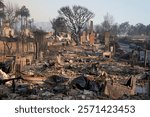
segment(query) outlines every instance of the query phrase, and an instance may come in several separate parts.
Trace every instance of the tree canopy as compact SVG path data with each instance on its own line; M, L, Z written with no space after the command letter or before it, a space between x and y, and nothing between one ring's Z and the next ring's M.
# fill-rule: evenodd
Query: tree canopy
M60 8L61 9L57 12L59 13L61 17L65 17L63 18L68 22L66 23L68 28L70 31L71 33L72 31L72 36L73 36L75 41L78 43L79 43L79 39L81 31L85 27L87 22L92 18L94 17L94 13L87 9L87 8L80 6L75 5L71 8L68 6L67 6Z
M67 26L66 25L67 21L62 17L57 17L55 20L55 18L51 21L50 21L52 25L52 27L56 33L59 32L67 32Z

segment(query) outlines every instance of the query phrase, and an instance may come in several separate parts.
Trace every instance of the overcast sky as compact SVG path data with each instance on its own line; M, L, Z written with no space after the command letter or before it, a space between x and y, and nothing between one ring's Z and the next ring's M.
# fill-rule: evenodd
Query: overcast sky
M120 23L127 21L129 21L130 24L142 23L146 25L150 24L150 0L4 0L4 2L8 2L7 1L17 4L21 7L23 5L25 5L30 11L31 17L35 19L35 21L41 21L48 22L49 20L58 16L58 12L57 12L62 6L66 6L79 5L83 6L95 13L95 17L93 18L94 24L100 24L103 20L103 16L106 15L107 12L113 16L115 22Z

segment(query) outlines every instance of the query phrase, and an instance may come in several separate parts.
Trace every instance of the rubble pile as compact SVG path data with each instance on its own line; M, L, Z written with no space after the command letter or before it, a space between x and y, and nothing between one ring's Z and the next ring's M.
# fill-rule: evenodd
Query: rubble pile
M141 83L138 79L148 79L149 72L145 73L145 68L137 66L131 67L131 65L127 63L122 61L118 61L117 59L108 58L103 56L103 51L100 50L100 46L97 45L93 46L67 46L57 45L53 44L50 48L51 51L46 55L43 59L37 60L30 65L26 65L23 71L19 75L24 79L15 80L14 83L8 85L0 84L0 99L11 99L16 100L21 99L38 100L36 99L49 100L74 100L79 99L83 100L112 99L150 99L146 94L143 98L140 93L136 93L136 79L137 83ZM131 77L135 79L134 81L130 80Z

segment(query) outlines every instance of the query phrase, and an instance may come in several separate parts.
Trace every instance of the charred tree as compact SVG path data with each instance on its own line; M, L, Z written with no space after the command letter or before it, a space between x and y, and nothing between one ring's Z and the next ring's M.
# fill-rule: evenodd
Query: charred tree
M67 28L68 28L71 33L72 31L72 36L74 40L78 45L79 43L80 35L81 31L85 28L86 24L90 19L94 17L94 13L87 9L87 8L80 6L75 5L71 8L68 6L67 6L60 8L61 9L57 12L61 15L59 16L65 17L63 18L67 21L66 25L67 23Z

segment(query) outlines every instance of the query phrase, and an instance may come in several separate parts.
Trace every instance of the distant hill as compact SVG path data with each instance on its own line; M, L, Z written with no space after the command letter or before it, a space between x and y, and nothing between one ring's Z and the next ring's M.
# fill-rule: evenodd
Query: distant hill
M45 31L50 32L48 31L53 31L52 27L50 23L51 22L34 22L34 24L37 28L41 29L40 28Z

